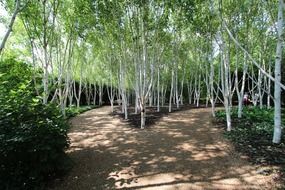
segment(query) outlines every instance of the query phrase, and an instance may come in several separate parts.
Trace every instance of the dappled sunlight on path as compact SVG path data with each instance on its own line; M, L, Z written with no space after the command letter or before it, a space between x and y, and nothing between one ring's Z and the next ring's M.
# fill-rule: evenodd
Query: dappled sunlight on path
M68 176L62 181L58 181L53 189L75 190L104 189L164 189L169 190L176 189L180 190L197 189L270 189L271 177L257 174L257 169L240 158L233 150L231 145L222 138L220 129L216 128L211 122L210 114L210 110L206 109L193 109L175 112L161 118L153 127L143 130L129 127L127 123L122 121L118 118L110 116L109 107L104 107L89 111L75 118L71 121L74 126L69 134L71 141L71 146L68 152L75 164L74 168Z

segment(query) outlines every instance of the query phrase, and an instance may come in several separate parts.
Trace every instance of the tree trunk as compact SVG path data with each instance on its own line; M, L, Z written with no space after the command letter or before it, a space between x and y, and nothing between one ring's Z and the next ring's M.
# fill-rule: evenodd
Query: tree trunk
M281 83L281 71L282 53L283 33L283 8L284 4L283 0L279 0L278 13L278 22L277 24L278 38L276 50L275 69L275 74L274 93L274 126L273 143L280 143L281 139L281 89L279 84Z
M94 86L93 93L93 105L95 106L96 105L97 91L97 87L95 82L93 85Z
M230 68L229 62L228 51L226 48L226 47L222 34L221 35L221 46L220 44L222 54L221 57L221 65L220 70L221 68L222 84L222 91L224 99L224 105L226 113L227 129L227 131L231 131L231 111L229 99L230 99L230 91L232 91L228 88L230 87L229 82L231 82L231 80L229 78L229 73L230 71L229 66Z
M267 108L270 108L271 106L271 81L268 77L267 82ZM269 74L271 75L272 70L271 65L271 64L270 62L269 69Z
M13 31L12 30L16 17L20 11L20 0L16 0L15 5L15 9L12 16L9 24L8 29L1 43L0 48L0 56L4 48L9 36L11 35L9 34Z
M210 100L211 104L212 116L215 117L215 107L214 92L214 74L215 72L214 63L212 59L212 55L211 57L210 64L211 64L210 69L210 98L211 96Z
M169 112L171 112L172 104L173 89L174 77L174 72L172 68L171 77L171 87L170 91L169 104Z
M245 85L247 70L247 66L248 68L246 61L246 55L244 55L243 71L242 82L242 86L240 92L240 94L238 102L238 118L241 118L242 117L243 101L244 93Z
M102 100L103 94L103 84L101 81L99 84L99 106L102 106L103 102Z
M48 66L49 68L48 52L47 45L48 47L47 34L47 26L46 9L46 0L44 0L43 3L43 15L44 19L43 26L43 45L44 57L43 74L43 80L42 78L44 91L43 94L43 103L46 104L47 104L49 93L48 84L49 86L49 81L48 76L49 78Z
M157 112L160 112L160 70L158 67L157 74Z

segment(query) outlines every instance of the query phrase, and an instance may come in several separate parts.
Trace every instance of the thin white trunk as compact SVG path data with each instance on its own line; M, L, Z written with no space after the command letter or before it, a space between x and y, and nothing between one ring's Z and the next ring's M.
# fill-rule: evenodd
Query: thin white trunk
M201 91L200 93L201 87L201 75L199 72L197 87L195 87L196 101L196 107L199 107L200 105L200 95Z
M73 93L76 100L76 104L78 109L80 106L81 93L82 89L82 81L80 76L79 88L78 86L78 93L76 88L76 84L75 80L73 83L73 87L74 93Z
M229 82L231 82L229 76L229 70L230 72L229 65L230 67L229 62L228 52L225 46L222 35L221 33L221 49L222 54L221 59L221 67L222 85L222 91L224 99L224 105L226 113L227 129L227 131L231 131L231 111L229 99L230 99L230 91L232 91L228 88L230 87Z
M103 102L102 98L103 96L103 82L100 82L99 85L99 106L102 106Z
M135 66L135 114L139 113L138 112L139 104L139 74L137 62L139 61L136 61L138 59L135 59L135 63L134 62Z
M189 81L188 82L188 86L187 84L188 88L188 102L190 106L192 103L192 98L194 90L193 87L192 80L191 80Z
M267 108L270 108L271 106L271 81L268 77L267 81L268 79L267 84L268 82L267 87ZM269 73L271 76L272 69L271 64L270 62L269 69Z
M44 90L43 95L43 103L46 104L47 104L49 93L48 84L49 86L49 75L48 66L49 68L48 52L47 45L48 47L47 36L47 27L46 8L46 0L44 0L43 3L43 15L44 19L43 26L43 45L44 57L43 74L43 80L42 78Z
M209 107L208 106L209 99L211 99L210 96L211 95L210 92L210 83L209 85L210 81L208 67L208 65L206 65L205 71L204 82L206 86L206 103L205 107Z
M161 89L161 97L162 95L161 100L162 107L163 107L165 103L166 89L165 87L164 89L164 85L160 85L162 86Z
M142 14L141 24L142 40L142 76L141 85L142 87L140 97L141 121L141 129L144 129L145 127L145 123L146 111L145 107L146 93L146 75L147 57L147 46L145 36L144 21L143 19L144 15ZM142 12L143 14L143 11Z
M72 106L73 102L74 95L73 88L73 81L70 81L68 94L69 106L70 108Z
M225 80L225 84L224 101L226 113L227 125L227 131L231 131L231 114L230 103L229 101L230 97L229 80L229 63L227 57L224 61L224 68Z
M112 84L113 78L112 80L113 76L112 72L110 72L110 78L111 84L110 82L110 87L111 88L107 87L107 92L108 96L111 106L111 112L115 111L114 110L114 108L113 104L114 106L114 101L115 93L113 91L113 82Z
M261 72L259 69L258 74L258 80L257 84L258 92L258 99L260 108L264 107L263 106L262 101L263 96L262 95L262 86L261 88L262 84L262 79L263 77Z
M94 86L93 93L93 105L95 106L96 105L97 91L97 87L95 83L92 85Z
M183 72L181 84L180 95L180 99L179 97L181 104L182 106L184 104L183 99L184 84L185 74L185 68L183 68Z
M248 68L246 61L246 55L244 55L243 71L242 82L242 84L241 89L239 93L240 93L238 103L238 118L241 118L242 117L243 101L244 93L245 85L247 70L247 66ZM236 88L238 89L238 87ZM236 91L238 92L238 90Z
M12 16L9 24L8 29L1 43L0 48L0 56L4 48L9 36L10 36L10 34L12 31L13 26L17 15L20 11L20 0L16 0L15 5L15 9Z
M178 69L176 65L175 68L175 91L176 105L177 109L179 109L179 99L178 84L178 70L177 72Z
M215 117L215 106L214 91L214 74L215 72L214 63L212 59L212 57L211 55L210 66L211 64L210 69L210 98L211 106L212 116Z
M283 8L284 4L283 0L279 0L278 13L278 22L277 24L278 38L276 50L275 69L275 74L274 93L274 126L273 143L280 143L281 139L281 89L279 84L281 83L281 73L282 53L283 33Z
M170 91L169 104L169 112L171 112L172 108L172 100L173 96L172 98L173 94L173 90L174 76L174 72L172 68L171 75L171 87Z
M157 112L160 112L160 70L158 67L157 74Z
M80 74L80 78L78 91L78 95L77 98L78 96L77 103L77 108L81 107L80 106L80 104L82 89L82 77Z
M195 74L194 81L194 104L196 104L197 98L197 74Z
M146 112L145 108L145 104L144 100L141 100L141 129L144 129L145 127Z

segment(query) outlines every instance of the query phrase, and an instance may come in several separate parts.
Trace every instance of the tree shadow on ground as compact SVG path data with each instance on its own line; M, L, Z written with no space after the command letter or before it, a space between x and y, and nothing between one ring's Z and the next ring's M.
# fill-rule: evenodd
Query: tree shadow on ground
M168 115L161 116L155 123L155 127L145 130L130 127L126 127L126 123L122 122L120 118L112 117L109 113L109 108L104 107L97 110L93 110L85 113L75 118L71 121L75 127L69 133L71 140L71 146L68 153L76 164L69 175L53 184L49 189L71 190L94 189L98 190L117 189L268 189L269 176L263 176L256 173L256 168L250 165L233 152L231 145L222 138L220 129L213 127L210 121L210 114L208 109L191 109L175 112Z
M168 106L161 106L159 112L157 111L157 107L155 106L147 106L146 109L146 119L145 124L146 128L148 128L154 126L160 118L165 117L170 114L173 113L185 111L191 109L200 109L203 107L197 107L193 105L180 105L179 109L178 107L173 107L171 112L169 112L169 110ZM120 107L115 107L113 113L109 114L114 117L120 118L122 122L127 122L128 126L136 128L140 128L141 124L141 116L139 110L137 114L136 115L135 110L133 106L129 106L128 109L128 118L127 120L123 119L125 118L124 112L123 114Z

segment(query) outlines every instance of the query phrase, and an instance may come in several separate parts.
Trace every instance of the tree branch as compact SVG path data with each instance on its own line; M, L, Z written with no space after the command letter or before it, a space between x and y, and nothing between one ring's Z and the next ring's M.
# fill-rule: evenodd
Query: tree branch
M284 91L285 89L285 85L284 85L281 83L275 80L275 78L273 77L264 70L253 58L248 52L248 51L243 48L239 42L235 39L227 26L225 22L223 22L224 24L224 26L226 30L230 37L236 44L248 57L257 68L271 80L274 82L276 82Z

